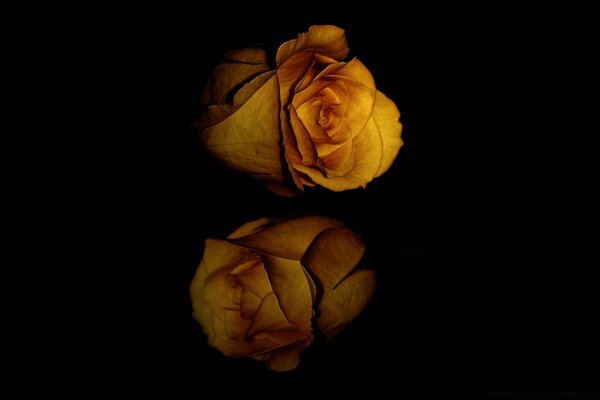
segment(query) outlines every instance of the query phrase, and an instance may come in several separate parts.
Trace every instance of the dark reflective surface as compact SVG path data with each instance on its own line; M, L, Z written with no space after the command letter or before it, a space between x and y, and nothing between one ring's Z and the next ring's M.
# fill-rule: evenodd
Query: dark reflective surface
M391 389L410 395L431 390L511 390L521 384L545 388L589 382L595 370L585 366L597 352L591 315L594 289L588 266L571 248L568 225L576 218L561 212L553 198L572 189L548 139L554 137L529 100L540 94L533 77L537 61L518 40L504 38L501 28L486 19L468 24L421 12L370 15L311 12L282 18L233 16L199 10L146 21L133 29L130 47L121 48L126 61L120 81L134 95L127 113L134 121L132 145L121 151L128 167L117 181L118 204L127 228L116 233L127 256L115 256L110 280L118 282L122 298L106 293L110 310L105 343L114 364L114 379L143 389L163 387L206 396L205 387L225 380L224 394L243 395L260 389L271 397L318 389L328 393L366 392L377 398ZM363 190L334 193L315 188L294 199L280 198L263 189L257 182L230 173L203 156L190 126L199 115L198 99L208 75L227 50L261 43L271 50L314 24L333 23L346 29L351 53L370 69L380 90L396 102L402 114L404 145L391 169ZM224 237L242 223L265 216L279 217L298 213L323 214L340 218L365 238L368 248L364 264L378 271L379 283L375 298L367 309L330 347L314 346L304 352L298 370L285 374L272 373L260 362L227 358L208 346L199 325L192 319L188 288L202 254L205 237ZM525 24L516 20L515 30Z

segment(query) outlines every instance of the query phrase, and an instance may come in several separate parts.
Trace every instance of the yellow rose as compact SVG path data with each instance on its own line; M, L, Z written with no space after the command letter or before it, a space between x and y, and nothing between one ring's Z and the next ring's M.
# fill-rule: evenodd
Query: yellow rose
M336 26L313 26L296 39L284 43L279 47L276 57L277 70L270 70L263 49L244 49L227 53L225 62L217 67L204 93L202 103L208 107L196 125L200 132L200 138L206 150L231 168L265 181L270 189L280 194L293 194L286 186L290 176L298 189L318 185L336 191L365 187L371 180L381 175L389 168L402 145L400 114L394 102L377 90L372 75L358 59L342 62L349 54L344 31Z
M223 240L207 239L203 257L191 285L191 293L194 315L201 325L209 340L209 344L228 356L253 358L266 361L268 368L279 371L292 370L298 365L300 352L313 342L313 320L316 314L316 326L328 340L360 314L371 298L375 285L375 272L362 269L353 271L364 253L365 245L357 234L342 225L339 221L326 217L310 216L284 220L262 219L245 224Z

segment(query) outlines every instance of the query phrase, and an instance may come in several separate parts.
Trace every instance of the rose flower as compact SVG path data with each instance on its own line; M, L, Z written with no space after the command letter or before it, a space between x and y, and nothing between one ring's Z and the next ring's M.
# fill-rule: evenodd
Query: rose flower
M388 170L402 145L400 114L394 102L378 91L371 73L357 58L343 63L349 52L344 31L336 26L312 26L309 31L281 45L276 54L276 70L270 70L264 49L244 49L230 52L225 57L225 62L217 67L203 94L202 103L207 108L195 126L199 129L200 139L206 151L233 169L264 181L268 188L279 194L291 195L295 192L288 187L291 183L301 191L306 186L319 185L334 191L340 191L362 187Z
M342 225L339 221L325 217L310 216L285 220L260 219L243 225L224 240L207 239L203 257L191 285L191 293L194 315L201 325L208 338L209 344L228 356L249 357L265 361L269 369L280 371L292 370L298 365L300 352L313 342L313 327L318 328L326 339L330 339L361 313L373 294L376 274L370 270L354 270L366 247L358 235Z

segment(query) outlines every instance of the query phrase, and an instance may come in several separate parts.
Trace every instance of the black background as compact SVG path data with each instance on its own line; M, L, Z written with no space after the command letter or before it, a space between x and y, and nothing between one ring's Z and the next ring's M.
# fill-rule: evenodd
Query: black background
M540 73L556 54L571 51L560 40L560 30L535 14L478 10L476 19L465 18L462 9L335 11L322 9L297 12L240 9L231 9L156 10L122 17L108 64L109 73L98 78L108 84L111 99L104 109L118 116L105 128L110 150L102 165L112 172L101 187L111 188L95 211L100 225L108 223L113 233L108 241L117 251L107 253L102 242L93 245L108 285L94 302L100 305L101 322L92 328L102 338L91 342L82 356L99 365L109 358L111 367L98 379L96 388L121 382L134 391L165 389L203 398L207 386L218 385L225 395L259 391L273 397L306 393L368 393L375 398L385 393L470 392L589 388L596 370L588 365L597 354L592 308L593 292L589 261L576 251L587 245L574 238L573 221L579 221L576 208L566 207L557 198L579 196L581 188L564 165L574 165L563 140L566 127L546 117L548 106L566 112L559 94ZM190 126L200 115L199 99L205 80L227 50L263 44L274 58L276 47L314 24L334 24L346 29L351 57L357 57L371 70L379 89L395 101L402 114L404 145L391 169L364 189L334 194L316 187L293 199L276 197L253 181L228 172L203 155ZM208 346L201 328L192 318L188 287L201 257L205 237L224 237L242 223L266 216L277 217L300 214L325 214L341 219L363 236L369 246L363 264L378 271L377 295L363 314L329 347L314 345L303 353L298 369L282 374L269 371L261 362L227 358ZM577 157L575 170L584 169L586 160Z

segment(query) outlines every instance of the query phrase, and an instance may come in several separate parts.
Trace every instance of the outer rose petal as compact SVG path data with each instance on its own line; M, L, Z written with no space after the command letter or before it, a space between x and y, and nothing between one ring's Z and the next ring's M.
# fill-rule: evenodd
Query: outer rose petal
M378 171L375 177L379 177L389 169L403 144L403 141L401 137L402 125L399 120L400 116L400 112L394 102L387 97L381 92L377 91L373 113L373 118L379 130L382 139L383 147L383 152L382 161Z
M221 240L208 238L205 242L204 254L202 263L204 264L209 275L219 268L229 266L233 269L234 267L242 264L248 261L248 257L252 254L248 249L232 244L224 240Z
M339 61L347 57L349 52L344 30L338 27L331 25L316 25L310 27L308 32L299 34L297 39L286 42L279 47L276 58L277 64L279 67L294 54L300 51L307 51L317 53L334 59Z
M213 314L213 323L215 334L213 338L209 338L209 344L228 356L243 357L252 356L281 346L267 338L259 339L255 339L251 341L238 341L229 338L224 328L223 322L219 321Z
M243 237L251 234L261 230L265 227L264 226L274 221L273 219L265 218L260 219L246 223L237 229L226 238L233 239Z
M313 58L312 53L304 52L299 52L289 59L284 65L277 69L277 76L279 84L280 108L280 127L283 140L285 158L288 164L288 168L295 184L299 189L303 189L302 181L290 163L299 162L302 158L298 150L298 145L292 128L289 122L290 118L287 106L296 84L304 75L312 64Z
M228 98L231 94L232 90L252 77L269 70L266 60L266 52L261 49L254 49L248 48L229 52L225 56L226 61L232 61L219 64L214 72L205 89L201 100L201 104L206 105L223 104L227 103Z
M273 73L271 72L266 72L257 76L249 82L244 85L235 93L230 102L231 104L225 104L211 105L206 108L201 117L194 125L194 127L200 130L204 130L204 129L222 122L240 108L244 104L272 77Z
M250 235L243 237L239 237L228 240L233 244L256 250L262 253L295 260L300 260L315 237L324 230L329 228L344 225L339 221L328 217L320 216L305 216L286 220L274 221L271 224L263 225L261 229Z
M255 317L248 329L247 335L253 336L260 332L278 330L289 330L295 327L288 321L281 308L274 293L269 293L262 301L258 309Z
M247 356L256 354L281 346L268 338L257 339L251 342L242 342L230 339L227 334L224 323L224 319L220 319L217 315L213 313L211 308L204 298L204 285L207 274L204 261L202 261L191 284L190 293L192 299L193 311L193 315L201 325L209 340L209 344L222 352L226 355L235 356Z
M354 140L355 160L355 166L350 172L343 176L328 178L320 171L316 169L296 164L294 166L297 170L308 175L314 182L326 188L336 191L342 191L359 187L365 187L375 176L378 171L382 161L382 140L378 129L373 119L370 119L365 128Z
M302 266L298 260L291 260L273 256L263 256L265 267L275 294L277 298L282 311L289 322L294 325L297 331L306 336L310 335L311 331L312 308L313 302L311 288L306 275Z
M276 76L274 75L257 91L241 107L225 120L202 131L200 136L205 149L212 155L220 160L233 169L264 180L283 181L283 175L281 162L282 154L280 125L278 116L279 112L279 89Z
M320 314L316 322L326 338L330 339L361 313L371 299L375 286L375 272L368 270L359 270L351 272L360 260L364 252L365 245L357 234L345 228L338 227L323 231L310 246L302 260L302 264L317 277L323 288L322 298L318 306Z
M212 310L204 298L204 283L208 274L203 261L202 260L192 281L190 289L190 294L192 299L193 313L194 318L198 320L209 340L209 341L214 339L215 335L212 319Z
M266 358L267 367L272 370L282 372L292 370L298 366L300 353L312 343L314 337L312 337L293 345L288 346L275 350L269 354Z
M239 108L249 100L273 75L274 71L268 71L257 76L253 79L244 85L237 91L233 97L233 105L235 109Z

